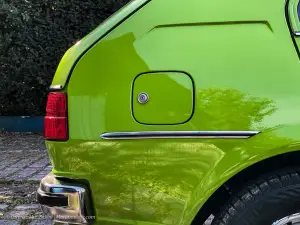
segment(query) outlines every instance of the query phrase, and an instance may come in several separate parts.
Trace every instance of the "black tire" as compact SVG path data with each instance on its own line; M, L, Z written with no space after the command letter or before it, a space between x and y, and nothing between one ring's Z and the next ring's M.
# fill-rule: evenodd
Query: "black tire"
M240 192L231 198L214 218L212 225L271 225L278 220L296 213L300 213L300 168L295 169L286 169L266 174L254 181L243 187Z

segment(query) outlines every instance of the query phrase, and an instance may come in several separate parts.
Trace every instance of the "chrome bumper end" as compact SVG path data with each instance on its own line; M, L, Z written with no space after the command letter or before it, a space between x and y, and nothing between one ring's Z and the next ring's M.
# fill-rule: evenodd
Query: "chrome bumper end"
M87 209L86 202L87 194L85 189L81 187L65 185L61 184L51 173L41 180L40 186L37 192L37 199L41 206L42 210L44 214L52 218L56 222L76 224L88 224L90 220L95 219L91 216L87 216Z

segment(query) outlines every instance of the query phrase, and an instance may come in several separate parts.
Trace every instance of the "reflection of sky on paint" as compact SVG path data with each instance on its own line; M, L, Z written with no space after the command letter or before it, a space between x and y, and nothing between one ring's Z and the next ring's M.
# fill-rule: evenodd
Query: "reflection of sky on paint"
M264 117L263 124L269 127L282 124L292 124L299 123L300 121L299 115L300 111L300 105L299 98L294 96L295 97L289 97L278 99L275 104L277 109L272 115Z
M180 85L190 90L191 88L191 79L187 79L187 75L183 73L177 73L171 72L173 73L161 73L163 74L167 74L170 79L171 79ZM178 76L174 76L175 73Z
M245 94L249 97L260 98L265 98L272 101L277 110L272 115L268 115L263 118L262 122L253 124L255 126L273 127L282 124L286 124L299 123L300 103L299 78L295 71L298 71L300 64L296 63L292 60L288 61L285 55L291 55L290 50L277 45L277 39L275 39L273 34L265 24L256 24L245 27L241 26L222 27L218 26L209 27L200 26L173 28L163 28L150 30L146 28L137 28L135 34L136 40L132 43L135 50L150 70L156 71L163 70L178 70L187 72L193 77L197 92L201 91L207 88L235 89ZM173 80L185 88L190 89L190 83L183 77L167 75ZM216 32L223 33L223 40L212 41L220 35L214 35ZM246 37L250 30L256 35L250 40ZM227 32L229 29L236 33L236 37ZM138 35L142 30L149 31ZM228 44L224 44L227 40L232 40ZM241 32L246 28L248 32ZM248 52L247 56L243 52ZM227 56L230 51L230 57ZM272 57L269 56L272 51ZM179 28L181 32L177 32Z
M80 139L83 137L86 139L92 138L98 139L98 136L93 136L98 133L98 129L105 130L106 123L105 116L106 102L106 98L100 95L96 97L83 95L77 96L70 95L68 98L69 103L72 107L72 113L69 114L69 121L77 121L72 123L72 129L70 129L70 136L75 139ZM97 124L97 126L90 126L90 124ZM80 102L80 104L76 103ZM86 110L91 109L93 110Z

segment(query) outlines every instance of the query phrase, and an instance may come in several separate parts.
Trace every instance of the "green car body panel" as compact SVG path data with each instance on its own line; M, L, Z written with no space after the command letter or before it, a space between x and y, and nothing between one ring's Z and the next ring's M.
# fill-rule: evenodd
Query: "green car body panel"
M300 37L291 35L285 14L286 10L284 1L278 0L227 1L196 0L137 0L130 3L70 49L62 59L51 86L61 86L68 97L69 140L65 142L46 141L53 168L52 174L69 178L89 180L97 224L190 224L201 208L217 189L232 177L255 163L280 154L300 150L300 64L297 49L300 44ZM247 139L223 138L208 138L113 140L106 140L100 137L105 132L138 132L142 131L259 131L257 135ZM297 10L298 1L290 0L287 11L292 31L296 33L300 26ZM138 104L138 93L149 92L149 104Z

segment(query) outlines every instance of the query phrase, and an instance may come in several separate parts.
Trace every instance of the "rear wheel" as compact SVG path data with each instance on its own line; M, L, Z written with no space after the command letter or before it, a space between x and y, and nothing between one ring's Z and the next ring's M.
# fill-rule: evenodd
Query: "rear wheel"
M286 169L263 175L259 178L249 183L248 185L241 187L241 191L231 198L215 217L211 225L300 225L300 168L298 169Z

